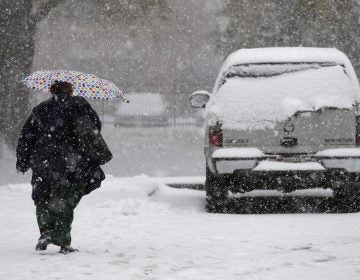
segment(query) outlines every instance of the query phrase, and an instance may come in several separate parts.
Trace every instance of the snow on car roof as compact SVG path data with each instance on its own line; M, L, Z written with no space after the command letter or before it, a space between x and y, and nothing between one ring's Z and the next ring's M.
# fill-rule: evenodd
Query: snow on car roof
M335 49L299 48L272 48L268 49L241 50L234 53L225 61L222 72L235 65L258 63L262 63L265 70L271 72L272 63L319 63L318 67L301 69L291 72L284 72L271 76L247 77L234 75L223 81L221 73L216 84L221 87L215 89L206 107L205 115L210 125L220 120L224 128L231 129L250 130L270 128L274 128L276 123L284 121L290 117L298 111L314 111L324 107L333 107L347 109L351 109L354 103L360 100L360 92L355 73L350 62L343 53ZM324 66L320 63L332 63Z
M359 84L351 63L345 54L334 48L318 48L296 47L276 47L274 48L264 48L242 49L236 51L229 55L224 62L220 71L215 88L217 88L217 85L223 74L229 67L242 64L275 63L308 63L312 62L325 63L334 63L344 66L348 75L354 83L354 86L359 87Z

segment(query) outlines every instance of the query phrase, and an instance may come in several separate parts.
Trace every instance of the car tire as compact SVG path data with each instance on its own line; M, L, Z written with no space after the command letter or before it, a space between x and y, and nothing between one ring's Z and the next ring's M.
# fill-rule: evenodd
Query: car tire
M350 182L352 183L346 183L338 184L334 189L333 187L334 199L334 205L336 209L336 212L347 213L355 212L359 212L360 210L360 183L356 182L357 183Z
M207 211L211 213L224 213L226 210L226 206L228 199L228 191L225 180L223 178L215 176L207 166L206 168L206 179L205 183L206 197L206 203L207 201L206 207Z

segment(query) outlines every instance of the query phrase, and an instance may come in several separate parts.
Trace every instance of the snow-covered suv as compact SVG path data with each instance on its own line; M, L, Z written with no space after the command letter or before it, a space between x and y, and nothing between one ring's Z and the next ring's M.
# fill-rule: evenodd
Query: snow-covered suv
M194 92L189 100L192 107L205 108L206 132L205 150L206 160L206 179L205 186L209 211L221 211L230 193L247 192L257 189L274 189L290 192L297 189L322 188L332 188L334 195L345 196L348 203L357 203L358 183L360 179L360 126L360 117L358 111L358 102L360 98L360 88L355 72L348 58L341 52L335 49L315 48L266 48L262 49L242 49L233 53L225 60L215 84L212 94L202 91Z

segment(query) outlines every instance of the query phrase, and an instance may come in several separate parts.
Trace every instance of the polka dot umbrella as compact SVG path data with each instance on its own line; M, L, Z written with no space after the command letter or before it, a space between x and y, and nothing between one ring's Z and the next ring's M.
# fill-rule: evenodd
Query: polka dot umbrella
M126 98L124 93L113 83L107 80L102 79L92 74L88 74L75 71L63 70L41 70L33 73L25 78L23 81L28 87L39 92L50 92L50 87L52 83L56 80L61 81L65 81L73 84L74 90L73 96L74 95L82 96L86 98L109 100L118 100L128 102Z

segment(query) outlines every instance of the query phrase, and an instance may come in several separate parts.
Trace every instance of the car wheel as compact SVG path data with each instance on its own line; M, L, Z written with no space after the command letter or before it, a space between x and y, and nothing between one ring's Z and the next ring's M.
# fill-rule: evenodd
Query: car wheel
M337 212L356 212L360 211L360 183L351 182L351 183L344 182L342 183L337 183L335 188L333 188L334 198L334 205L336 209Z
M220 177L215 176L209 169L210 168L206 167L206 178L205 185L207 205L206 206L208 212L213 213L224 213L226 210L226 206L228 199L228 192L225 180Z

